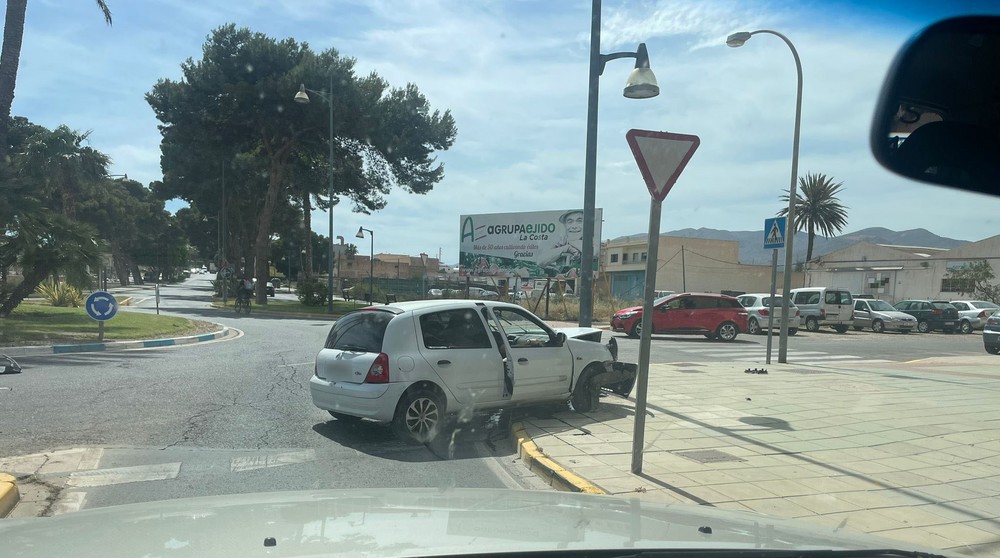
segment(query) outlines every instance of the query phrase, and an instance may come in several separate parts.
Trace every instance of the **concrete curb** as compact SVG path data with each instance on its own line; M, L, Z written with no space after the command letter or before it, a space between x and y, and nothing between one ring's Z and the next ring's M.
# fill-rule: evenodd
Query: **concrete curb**
M166 338L162 339L88 343L48 346L4 347L0 347L0 351L12 357L57 354L94 352L108 352L130 350L145 348L162 347L184 345L227 338L238 334L238 330L224 326L223 329L217 332L176 338Z
M4 473L0 473L0 518L7 517L19 501L20 495L16 483L15 477Z
M269 311L251 310L251 317L256 311L260 316L298 318L305 318L334 321L341 318L342 314L337 315L321 314L286 312L275 312ZM231 306L224 306L218 303L213 303L209 306L214 309L231 310Z
M542 449L537 447L530 437L521 423L513 423L512 428L512 437L516 444L519 456L530 470L546 481L549 485L558 490L592 494L608 494L608 492L568 470L544 455Z

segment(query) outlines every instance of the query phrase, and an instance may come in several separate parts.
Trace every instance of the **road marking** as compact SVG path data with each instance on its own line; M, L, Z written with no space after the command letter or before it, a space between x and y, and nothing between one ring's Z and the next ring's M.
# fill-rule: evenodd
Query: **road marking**
M264 454L240 457L236 457L231 460L231 472L241 472L282 466L313 461L316 459L315 452L312 448L307 450L275 454Z
M306 362L283 364L277 366L282 367L286 367L299 366L309 364L313 364L315 363L314 359Z
M0 458L0 470L13 473L24 474L55 474L94 468L96 464L95 459L99 460L103 450L96 448L71 448L73 449L60 450L10 457Z
M79 511L83 506L86 496L86 492L82 491L72 491L68 492L64 492L53 505L51 512L53 516Z
M165 480L176 478L180 472L181 462L158 464L102 469L90 471L78 471L70 474L66 484L72 487L96 487L138 482Z
M92 470L97 469L101 458L102 458L104 450L103 448L89 448L84 451L84 454L81 458L77 470Z

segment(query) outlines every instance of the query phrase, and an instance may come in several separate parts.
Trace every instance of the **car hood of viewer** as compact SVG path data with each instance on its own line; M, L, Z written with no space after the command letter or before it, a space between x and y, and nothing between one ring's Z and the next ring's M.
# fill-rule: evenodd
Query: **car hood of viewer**
M0 532L5 556L18 557L215 556L412 556L603 549L620 549L629 553L648 548L731 549L848 549L899 548L899 543L757 515L684 504L667 504L643 499L543 491L488 489L415 489L409 488L265 493L195 498L93 509L52 517L0 521Z

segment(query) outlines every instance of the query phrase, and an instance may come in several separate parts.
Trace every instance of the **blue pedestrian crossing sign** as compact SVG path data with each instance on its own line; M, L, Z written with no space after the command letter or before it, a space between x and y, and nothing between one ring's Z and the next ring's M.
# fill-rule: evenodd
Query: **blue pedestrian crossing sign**
M85 304L85 308L89 316L95 320L102 321L109 320L114 317L118 309L118 304L114 296L108 292L100 291L96 291L88 297Z
M766 218L764 224L764 238L763 249L775 249L784 248L785 243L786 221L786 217Z

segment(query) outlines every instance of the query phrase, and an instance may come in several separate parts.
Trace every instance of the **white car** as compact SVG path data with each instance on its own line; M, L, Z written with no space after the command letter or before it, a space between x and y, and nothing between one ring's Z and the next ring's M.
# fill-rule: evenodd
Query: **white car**
M748 312L748 334L765 334L768 326L769 320L771 297L769 293L750 293L736 297ZM795 305L790 303L791 319L788 326L788 335L796 335L800 324L800 314L798 309ZM781 325L782 306L782 298L779 294L774 299L774 315L772 321L772 329L779 330Z
M1000 306L992 302L984 301L963 300L959 301L949 301L958 310L960 318L959 330L963 333L971 333L975 330L979 330L983 329L989 317L1000 308Z
M495 291L478 287L469 287L469 298L475 299L496 300L499 298L499 294Z
M399 437L411 442L426 443L435 437L447 414L571 400L575 410L586 413L596 404L602 387L625 397L632 391L637 365L617 362L617 347L613 339L607 346L600 343L602 330L590 328L553 329L527 310L512 304L490 301L456 300L428 300L365 308L344 316L333 325L324 347L317 356L310 388L313 404L341 420L364 418L391 424Z

